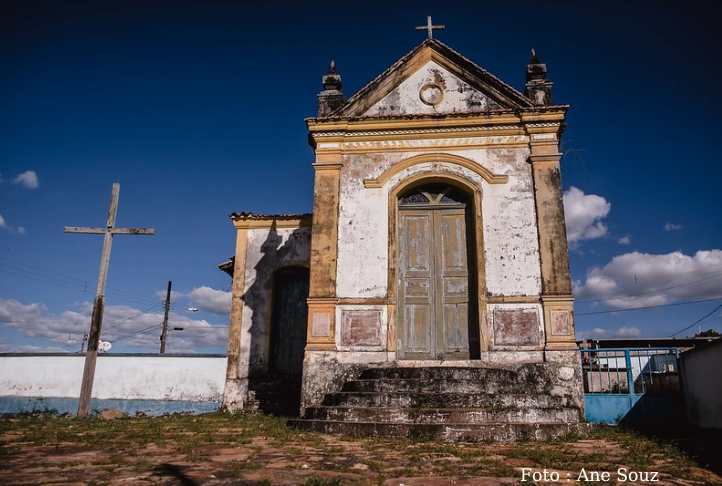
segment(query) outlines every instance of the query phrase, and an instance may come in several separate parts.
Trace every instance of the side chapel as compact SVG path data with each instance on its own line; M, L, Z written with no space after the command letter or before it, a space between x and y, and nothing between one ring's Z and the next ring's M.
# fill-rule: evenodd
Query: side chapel
M583 421L581 379L575 342L573 304L560 176L560 142L568 105L554 104L546 67L532 50L523 93L431 36L347 99L343 94L341 78L333 62L322 80L317 116L305 119L315 157L313 214L231 214L236 231L236 254L222 268L233 276L227 375L223 404L226 410L257 409L302 416L297 423L310 429L365 434L437 434L450 439L548 438L564 433Z

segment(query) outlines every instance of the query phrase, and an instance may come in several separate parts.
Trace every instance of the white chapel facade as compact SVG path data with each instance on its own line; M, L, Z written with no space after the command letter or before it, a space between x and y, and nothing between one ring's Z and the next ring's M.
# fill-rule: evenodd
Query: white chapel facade
M565 383L575 397L580 395L568 255L561 190L559 146L568 106L553 104L545 67L534 54L528 65L525 89L522 93L441 42L430 37L346 100L342 93L341 78L333 64L324 77L317 116L306 120L314 155L314 201L312 214L262 215L236 212L231 216L236 229L236 255L225 269L234 276L229 342L229 366L223 406L231 410L258 406L265 392L263 382L284 373L297 375L297 385L285 388L298 395L303 409L316 406L365 367L509 367L552 362L574 371Z

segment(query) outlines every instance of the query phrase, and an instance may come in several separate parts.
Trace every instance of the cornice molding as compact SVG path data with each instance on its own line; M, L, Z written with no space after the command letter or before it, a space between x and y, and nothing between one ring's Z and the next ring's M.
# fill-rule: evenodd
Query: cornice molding
M492 131L502 131L507 130L516 133L523 133L520 126L516 125L494 125L492 126L477 126L459 127L437 128L419 128L397 129L384 129L374 130L352 131L339 130L333 131L313 132L313 136L317 138L336 137L379 137L384 138L396 135L413 135L432 134L480 132L481 133Z
M344 135L348 135L352 132L388 130L430 129L448 128L481 127L504 125L510 125L514 128L521 128L526 125L533 128L552 127L558 127L564 121L566 109L560 109L555 111L526 113L512 112L482 113L419 117L414 116L390 118L336 119L307 119L306 121L309 131L313 134L332 132L339 132Z

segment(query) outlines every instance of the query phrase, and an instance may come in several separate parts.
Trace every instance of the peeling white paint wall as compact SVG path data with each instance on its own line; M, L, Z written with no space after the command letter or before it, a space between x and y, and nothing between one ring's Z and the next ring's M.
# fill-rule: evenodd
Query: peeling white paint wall
M102 356L98 357L92 398L110 399L184 400L193 401L219 401L222 397L226 371L226 357L117 356ZM0 356L0 396L37 397L64 397L77 398L79 394L85 356L33 355L17 356Z
M344 156L344 166L341 173L341 185L338 238L337 293L338 297L357 298L385 297L388 287L388 194L401 180L423 172L432 172L458 174L474 182L481 190L487 291L492 295L539 295L541 291L541 274L531 169L527 163L528 148L478 148L467 150L450 150L445 153L462 156L472 160L494 173L508 175L508 182L503 184L489 184L472 171L449 162L430 162L416 165L399 172L381 188L366 189L363 185L363 179L376 177L395 163L421 153L413 151L350 155Z
M495 102L454 75L434 61L428 61L425 65L405 80L382 99L376 102L363 116L381 116L413 114L437 114L482 112L499 107ZM434 84L443 89L444 93L442 100L437 105L430 105L422 102L419 95L421 87L428 84Z
M245 272L244 303L242 314L241 343L239 362L242 378L247 377L251 366L262 366L268 362L272 300L273 273L282 267L293 266L308 267L310 255L310 227L301 228L256 228L248 229Z

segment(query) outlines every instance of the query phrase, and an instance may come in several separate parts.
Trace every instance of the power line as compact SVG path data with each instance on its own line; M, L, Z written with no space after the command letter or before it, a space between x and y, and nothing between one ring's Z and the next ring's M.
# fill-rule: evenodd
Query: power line
M227 328L230 326L226 325L210 325L208 326L184 326L184 331L187 330L213 330L219 328Z
M577 316L595 315L622 312L653 309L667 307L686 305L700 303L716 301L722 300L722 297L718 297L716 298L706 299L665 304L629 308L621 309L600 311L580 313L576 313Z
M54 271L50 271L46 269L30 266L26 264L17 262L10 262L6 260L0 260L0 266L5 267L4 270L31 280L42 281L52 280L62 283L62 287L70 289L79 285L87 291L88 283L93 278L83 278L65 273ZM110 286L105 294L119 294L124 300L142 305L146 305L154 299L139 299L137 295L125 290Z
M122 335L113 339L113 342L116 343L124 340L130 338L138 336L149 332L155 329L158 325L159 324L155 324L153 325L148 327L140 330L133 333Z
M722 304L721 304L717 306L712 310L712 311L704 315L698 319L688 326L678 331L673 334L671 334L671 338L689 329L703 321L711 316L718 310L722 308Z

